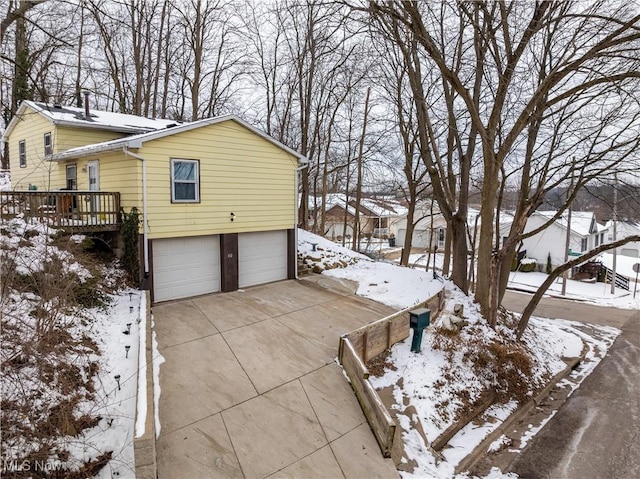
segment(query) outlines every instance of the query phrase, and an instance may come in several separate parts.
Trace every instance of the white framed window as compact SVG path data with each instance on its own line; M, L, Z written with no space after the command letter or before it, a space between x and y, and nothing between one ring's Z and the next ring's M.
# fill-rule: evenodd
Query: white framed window
M66 166L66 190L77 190L77 164L70 164Z
M48 132L44 134L44 152L45 156L49 156L52 155L53 151L52 147L51 134L52 133Z
M582 238L581 241L581 251L583 252L587 250L588 248L588 238Z
M26 142L25 140L21 140L20 142L19 140L19 164L20 168L24 168L27 166L26 149Z
M176 203L189 202L200 202L199 191L199 160L171 159L171 201Z
M444 228L438 228L437 231L437 244L438 248L443 248L445 245L446 233L446 229Z

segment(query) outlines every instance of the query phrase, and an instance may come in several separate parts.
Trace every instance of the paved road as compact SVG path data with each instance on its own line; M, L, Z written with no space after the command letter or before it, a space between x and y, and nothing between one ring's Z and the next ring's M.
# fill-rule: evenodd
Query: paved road
M624 324L629 320L632 315L633 311L593 305L589 303L546 297L539 304L535 312L535 316L554 318L560 318L585 322L595 324L612 326L621 329ZM529 301L532 295L530 294L507 291L503 303L504 306L508 309L521 312Z
M510 471L518 474L522 478L611 479L640 477L640 311L618 310L556 299L545 298L536 311L536 316L557 317L618 327L622 332L599 365L566 402L550 422L536 436L511 465ZM510 292L506 296L505 306L514 310L521 310L529 296Z

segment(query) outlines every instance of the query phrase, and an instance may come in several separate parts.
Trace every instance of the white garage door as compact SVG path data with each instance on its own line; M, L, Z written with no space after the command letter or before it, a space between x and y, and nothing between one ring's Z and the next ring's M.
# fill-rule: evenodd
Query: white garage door
M208 236L153 240L153 268L154 302L183 298L220 291L219 239L218 235Z
M268 232L244 233L238 235L238 281L241 288L280 280L287 279L287 236L286 231L270 231Z

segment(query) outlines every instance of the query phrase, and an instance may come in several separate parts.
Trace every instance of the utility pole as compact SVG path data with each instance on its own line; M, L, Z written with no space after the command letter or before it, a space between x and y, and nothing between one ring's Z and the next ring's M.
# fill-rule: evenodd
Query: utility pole
M568 209L567 226L566 233L565 246L564 263L568 263L568 258L570 246L571 226L571 203L569 200L571 193L573 189L574 179L574 171L575 157L572 157L571 176L571 180L569 188L567 191L567 201L569 204ZM561 294L563 297L566 293L567 277L567 270L563 274L563 280Z
M617 170L614 174L614 182L613 215L613 241L615 242L617 239L617 204L618 200L617 179ZM613 253L612 274L611 285L611 294L615 293L616 268L617 252L617 248L613 248Z

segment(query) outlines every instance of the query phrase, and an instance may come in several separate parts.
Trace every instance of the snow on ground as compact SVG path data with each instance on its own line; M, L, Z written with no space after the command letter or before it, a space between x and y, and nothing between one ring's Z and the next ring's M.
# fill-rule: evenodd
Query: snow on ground
M618 254L616 254L616 273L626 277L632 282L635 281L637 274L633 270L633 264L640 264L640 258L635 258ZM604 253L595 259L601 261L605 266L611 269L613 268L613 253Z
M453 423L459 395L463 390L472 400L479 399L479 393L492 385L477 374L465 357L467 352L461 349L451 356L445 355L442 350L434 348L433 326L425 332L420 355L410 352L410 338L393 346L389 361L396 369L387 369L382 377L369 377L375 388L393 387L395 406L400 412L406 410L406 397L415 409L428 440L433 441ZM586 342L589 351L580 370L581 380L590 373L619 333L615 328L589 327L599 333L592 336L576 328L578 324L569 321L533 318L523 339L533 357L532 377L540 385L547 379L566 368L566 364L561 358L579 357ZM495 404L488 409L484 416L496 418L481 425L470 423L454 436L442 453L446 460L441 462L428 452L427 446L418 431L404 424L403 439L408 457L418 464L412 473L400 472L404 478L449 478L454 476L454 468L464 458L490 433L494 431L517 407L515 400L503 404ZM466 319L472 325L482 325L483 321L475 305L457 291L448 300L445 309L450 310L453 303L463 303ZM456 287L447 283L447 292L454 292ZM494 333L486 326L485 334L489 336ZM500 477L496 471L488 477ZM529 433L533 435L539 428Z
M96 404L91 412L103 417L98 426L85 432L78 442L78 451L82 448L84 455L93 451L113 451L113 459L99 472L97 479L117 478L135 478L135 469L133 445L138 371L140 325L144 323L144 292L136 290L128 290L112 296L112 303L107 311L93 311L94 321L91 328L91 333L101 349L100 369L95 380L97 393ZM119 376L119 387L115 376Z
M10 172L7 170L4 170L0 171L0 191L10 191L11 189L11 181Z
M443 288L443 281L434 278L432 273L415 269L407 268L390 263L376 262L364 255L355 252L304 230L298 229L298 254L305 258L305 262L328 276L355 281L359 284L357 294L366 297L395 308L402 309L412 306L433 296Z
M160 378L160 366L165 362L165 358L160 354L153 315L151 319L152 335L152 367L154 391L153 398L154 396L154 412L155 432L156 438L158 438L161 430L161 423L159 417L159 401L161 393Z
M459 396L463 391L473 400L487 387L487 378L480 377L471 366L475 358L465 358L465 351L459 350L448 356L440 347L434 347L434 329L448 313L444 312L425 332L420 354L410 352L410 338L393 346L388 361L395 367L386 369L382 377L369 376L375 388L393 387L395 406L400 412L407 409L405 398L409 398L409 404L415 408L428 441L434 440L453 422ZM357 294L399 308L410 306L436 292L443 286L442 281L433 279L434 256L431 256L430 271L400 267L370 259L303 230L299 230L299 251L307 264L326 275L360 282ZM620 331L614 328L589 325L558 319L546 319L533 317L524 335L523 342L533 358L531 376L538 387L567 366L563 359L580 356L584 348L587 352L583 362L573 374L578 380L573 382L575 388L597 365ZM492 431L516 409L518 403L510 401L504 404L494 404L486 413L493 419L482 425L471 424L461 430L443 451L444 461L440 461L431 453L423 438L411 424L412 419L402 414L397 416L403 431L403 441L408 459L416 462L417 466L411 473L401 472L402 477L450 478L454 476L455 465L465 457ZM445 311L452 311L454 303L463 303L465 320L470 324L461 330L460 335L468 334L465 329L472 328L475 335L479 331L489 339L497 333L487 326L480 314L477 305L455 288L453 284L445 282L448 295ZM605 301L617 307L636 307L626 292L607 299L602 284L593 285L571 281L569 290L574 299L589 299L601 304ZM531 288L543 282L547 275L539 273L517 273L511 277L511 285ZM411 255L410 264L417 268L425 268L427 255ZM513 474L503 474L495 468L486 477L490 479L518 477ZM436 270L442 268L443 254L436 254L435 259ZM540 428L528 432L532 437ZM595 288L602 293L595 296Z
M640 291L637 292L634 299L633 292L635 286L635 282L630 282L630 292L617 287L615 289L615 293L611 295L611 285L607 283L591 283L571 280L567 280L566 294L563 298L588 302L603 306L609 306L622 309L636 309L640 308ZM519 290L531 292L535 292L537 289L548 277L546 273L532 272L525 273L521 272L511 272L509 280L508 287ZM546 292L546 296L562 297L562 278L558 278L550 287Z
M400 267L394 264L369 261L361 261L346 268L327 270L325 274L332 277L357 281L359 285L357 294L366 297L395 308L402 309L412 306L433 296L443 289L443 281L434 280L432 273L413 269Z
M34 421L35 438L44 418L39 415L43 407L46 414L77 397L82 388L70 377L65 380L73 383L75 389L67 392L57 387L61 381L46 380L47 373L37 361L41 357L32 353L33 341L50 349L42 353L57 375L78 370L88 385L73 413L75 417L100 418L91 427L80 430L78 435L45 436L46 444L55 443L54 450L69 452L64 465L72 469L87 461L92 461L108 451L112 453L111 460L96 474L98 478L135 478L133 442L138 370L139 326L145 314L144 292L132 289L105 295L101 306L89 309L64 304L67 296L56 296L45 301L44 294L54 294L59 288L60 294L70 295L69 289L78 284L90 284L85 290L103 291L100 285L90 283L94 274L101 277L101 283L112 289L117 285L122 272L116 268L96 265L93 273L77 261L72 253L53 244L56 231L38 222L27 223L21 216L3 222L3 233L0 237L3 271L8 291L3 293L1 305L3 332L2 361L22 356L28 367L13 369L3 368L1 385L3 400L15 397L18 405L25 401L30 415L24 422ZM3 468L35 468L35 464L11 463L14 458L29 457L31 449L40 447L38 443L24 444L3 443ZM50 340L37 329L43 325L51 328L51 334L60 331L63 343ZM52 456L42 467L53 472L62 467L61 459ZM13 408L3 410L3 423L14 425ZM70 243L78 245L86 239L81 234L69 237ZM55 282L39 284L46 277L56 278ZM65 350L56 352L56 345L65 344ZM33 314L46 309L47 315ZM70 365L77 369L65 368Z
M629 292L616 286L614 295L610 293L611 288L610 284L600 283L591 283L579 281L568 280L565 298L580 301L584 301L603 306L609 306L624 309L640 309L640 286L635 283L635 274L632 269L633 264L640 263L640 259L617 255L616 264L616 271L630 279L630 288ZM546 273L534 272L511 272L508 285L509 288L533 293L547 278ZM427 263L428 254L412 254L409 258L409 265L415 268L424 268ZM433 271L434 259L436 271L441 271L444 258L444 254L438 253L431 256L429 269ZM556 280L548 290L546 294L550 296L560 297L562 289L562 278ZM599 257L605 266L612 268L613 254L604 254ZM636 296L633 298L634 288L637 288Z

